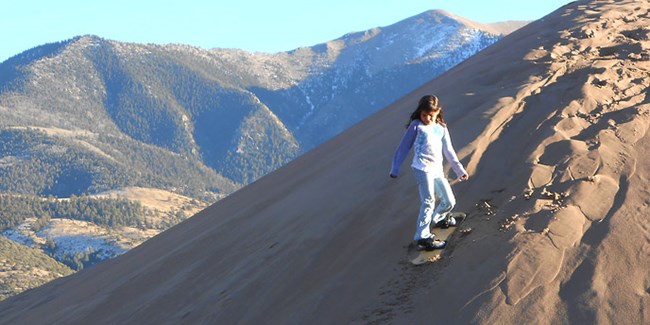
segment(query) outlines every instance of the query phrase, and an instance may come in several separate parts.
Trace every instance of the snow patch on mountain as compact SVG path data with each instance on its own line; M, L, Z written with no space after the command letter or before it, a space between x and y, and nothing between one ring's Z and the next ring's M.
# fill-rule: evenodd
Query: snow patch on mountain
M138 245L143 241L153 235L150 231L140 230L128 227L121 229L110 229L98 226L90 222L68 219L52 219L40 230L34 230L37 219L28 217L24 222L13 228L2 231L0 235L20 244L31 247L42 248L58 261L68 264L75 258L92 260L91 264L115 257Z

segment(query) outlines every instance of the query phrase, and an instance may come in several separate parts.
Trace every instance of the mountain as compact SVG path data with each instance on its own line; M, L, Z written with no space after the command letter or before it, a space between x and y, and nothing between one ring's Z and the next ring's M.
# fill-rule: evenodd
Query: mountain
M443 12L430 11L389 26L346 35L339 39L311 47L273 54L250 53L234 49L205 50L184 45L161 45L121 43L89 35L39 47L11 58L0 65L0 103L3 129L16 126L36 128L71 131L73 136L87 144L85 154L91 153L111 165L112 150L121 152L144 151L140 156L150 156L154 160L187 160L182 169L201 176L196 178L186 175L160 180L172 166L162 166L163 175L156 175L160 167L147 162L129 162L145 175L123 175L124 180L112 188L140 182L142 186L168 187L191 183L194 193L180 192L196 196L204 192L230 193L233 186L218 176L223 175L236 184L247 184L308 150L497 40L502 35L484 31L508 32L524 23L504 29L483 26L477 27ZM80 173L91 174L75 182L75 193L96 192L101 189L87 184L100 177L91 173L88 166L76 166ZM57 195L66 195L67 191L40 187L34 190L50 191ZM208 177L205 167L214 170ZM125 174L119 170L111 173Z
M389 26L345 35L339 39L311 47L273 54L253 53L232 49L205 50L185 45L161 45L122 43L93 36L84 36L31 49L0 63L0 235L21 244L39 249L76 270L118 255L291 160L497 40L524 22L483 25L440 11L430 11Z
M521 323L646 324L650 302L650 227L647 186L650 168L644 154L649 148L650 104L647 100L649 57L645 51L649 43L650 3L633 1L616 2L594 0L571 3L517 31L306 154L119 257L0 302L0 320L5 323L301 323L375 323L516 324ZM473 231L456 239L442 261L417 269L408 263L408 252L419 201L414 180L406 169L398 180L388 178L392 154L404 131L404 123L422 94L439 94L454 144L470 175L469 181L454 185L458 209L470 213L463 226Z
M72 270L39 250L21 245L3 237L0 237L0 271L2 279L0 283L0 299L4 299L18 292L33 288L59 277L71 274Z

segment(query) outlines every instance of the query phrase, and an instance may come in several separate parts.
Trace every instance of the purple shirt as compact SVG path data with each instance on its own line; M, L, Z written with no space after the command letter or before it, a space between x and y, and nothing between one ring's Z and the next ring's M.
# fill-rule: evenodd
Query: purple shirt
M412 167L423 171L443 175L443 154L450 163L452 168L458 177L468 174L460 163L452 145L448 129L443 125L436 123L425 125L418 118L410 123L395 153L393 160L390 174L395 177L398 176L400 167L412 147L415 147Z

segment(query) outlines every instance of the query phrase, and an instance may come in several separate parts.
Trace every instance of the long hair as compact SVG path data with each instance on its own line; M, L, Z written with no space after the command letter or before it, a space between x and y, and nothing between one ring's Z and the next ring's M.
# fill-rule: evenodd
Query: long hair
M415 111L411 114L410 118L408 125L415 120L420 118L421 111L427 113L433 112L438 112L435 122L440 124L443 126L447 126L444 120L442 107L439 103L439 99L434 95L426 95L421 98L417 107Z

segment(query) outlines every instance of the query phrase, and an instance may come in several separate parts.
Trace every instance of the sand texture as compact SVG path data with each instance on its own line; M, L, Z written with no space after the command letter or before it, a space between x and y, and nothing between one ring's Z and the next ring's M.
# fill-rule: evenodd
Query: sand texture
M650 79L650 1L580 1L569 4L519 30L321 146L121 256L0 303L0 324L344 324L353 323L428 324L435 320L442 324L650 324L650 134L650 100L647 96ZM474 229L451 246L440 262L414 268L408 261L408 248L414 230L419 204L416 183L406 162L398 179L387 177L393 153L400 140L409 115L423 94L439 94L456 150L470 174L470 181L454 184L458 210L469 213L463 225Z

